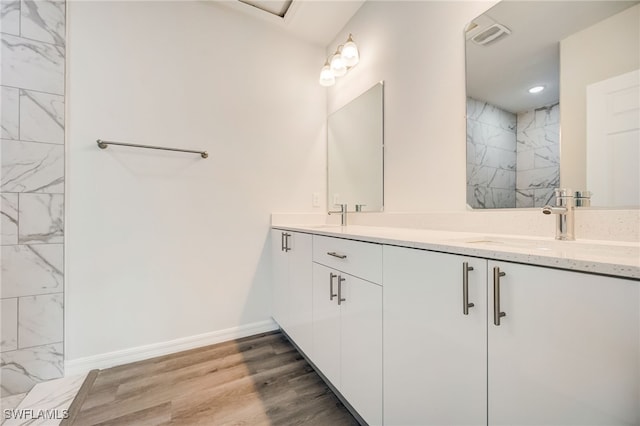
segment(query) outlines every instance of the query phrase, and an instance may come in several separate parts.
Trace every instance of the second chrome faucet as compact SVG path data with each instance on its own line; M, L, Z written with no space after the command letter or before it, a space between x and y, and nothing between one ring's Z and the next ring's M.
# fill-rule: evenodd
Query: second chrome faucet
M557 215L556 226L556 240L562 240L571 241L575 240L574 225L574 218L575 202L573 194L570 189L555 189L555 207L553 206L547 205L542 208L542 213L548 215L553 214Z

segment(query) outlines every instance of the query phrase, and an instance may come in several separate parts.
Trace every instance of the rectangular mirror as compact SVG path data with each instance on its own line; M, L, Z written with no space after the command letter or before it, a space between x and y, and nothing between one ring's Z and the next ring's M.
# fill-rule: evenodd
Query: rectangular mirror
M473 208L497 208L540 207L553 201L553 189L559 187L592 192L592 206L619 207L637 207L640 203L640 73L640 6L638 1L505 1L499 3L472 21L465 30L466 46L467 132L467 204ZM618 127L605 130L606 124L619 119ZM614 89L607 82L621 78ZM599 84L608 88L597 89Z
M383 82L382 81L328 117L328 206L330 211L335 204L347 204L348 211L383 211Z

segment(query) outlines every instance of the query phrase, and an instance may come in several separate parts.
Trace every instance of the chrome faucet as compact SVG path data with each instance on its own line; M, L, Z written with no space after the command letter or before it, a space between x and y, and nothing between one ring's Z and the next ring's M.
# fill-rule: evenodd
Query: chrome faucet
M329 216L330 215L332 214L336 214L340 213L341 215L341 226L346 226L347 224L347 204L336 204L336 206L340 206L340 210L338 211L328 211Z
M556 207L554 207L547 205L542 208L542 214L553 214L557 215L556 230L556 240L562 240L571 241L575 240L574 229L574 195L570 189L554 189Z

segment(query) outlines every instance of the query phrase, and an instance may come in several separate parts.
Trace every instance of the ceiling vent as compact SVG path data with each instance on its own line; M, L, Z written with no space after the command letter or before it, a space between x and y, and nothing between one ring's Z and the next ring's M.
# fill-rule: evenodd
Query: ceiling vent
M506 27L500 24L496 23L478 33L471 38L473 42L479 45L487 45L498 40L499 39L508 35L512 32Z
M252 6L263 11L281 18L284 18L292 3L292 0L237 0L243 3Z

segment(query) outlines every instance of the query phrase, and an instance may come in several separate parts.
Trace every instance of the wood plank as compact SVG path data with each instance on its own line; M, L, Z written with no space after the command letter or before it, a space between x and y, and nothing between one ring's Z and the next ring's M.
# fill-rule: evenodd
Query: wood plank
M77 414L73 425L171 424L180 425L200 424L213 425L242 424L261 425L327 425L358 425L356 421L312 368L280 332L272 332L120 366L100 371Z

